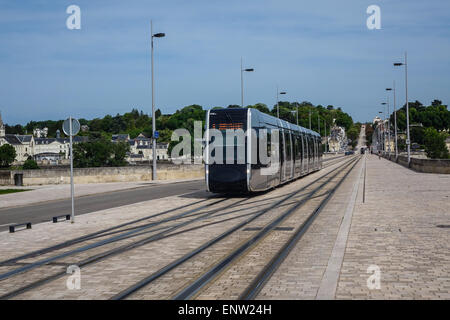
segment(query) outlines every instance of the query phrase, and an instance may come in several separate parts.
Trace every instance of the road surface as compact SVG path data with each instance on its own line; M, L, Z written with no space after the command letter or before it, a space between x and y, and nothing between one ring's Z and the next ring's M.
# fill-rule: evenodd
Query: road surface
M128 190L118 191L87 196L79 197L75 199L75 214L78 215L140 202L155 199L184 194L197 194L206 196L205 183L202 179L194 181L190 181L166 184L154 185ZM34 224L46 221L51 221L54 216L66 215L71 213L71 203L70 199L65 199L17 207L0 209L0 231L7 230L10 224L30 222Z

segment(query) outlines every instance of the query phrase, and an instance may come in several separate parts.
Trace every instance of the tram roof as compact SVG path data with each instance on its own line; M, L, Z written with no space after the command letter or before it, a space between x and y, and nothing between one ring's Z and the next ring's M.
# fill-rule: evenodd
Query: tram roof
M275 117L262 112L254 108L244 108L247 109L251 109L253 113L254 112L256 111L261 116L270 123L275 124L279 121L283 127L288 127L288 126L293 129L310 135L320 137L320 134L314 131L301 126L297 126L297 125Z

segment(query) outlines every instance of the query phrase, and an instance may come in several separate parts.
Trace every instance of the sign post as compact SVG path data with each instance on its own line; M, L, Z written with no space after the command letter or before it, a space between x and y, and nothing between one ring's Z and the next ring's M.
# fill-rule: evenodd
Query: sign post
M70 147L70 170L71 192L71 223L75 223L74 208L74 192L73 169L73 136L77 134L79 132L80 128L80 124L77 119L71 118L73 117L69 117L69 119L66 119L63 124L63 130L66 135L69 135Z

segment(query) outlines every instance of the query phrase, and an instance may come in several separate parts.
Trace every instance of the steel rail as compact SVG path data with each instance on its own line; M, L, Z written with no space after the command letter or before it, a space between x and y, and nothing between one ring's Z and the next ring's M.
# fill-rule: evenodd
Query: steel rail
M315 219L320 213L343 182L352 171L361 158L359 158L350 169L332 190L328 193L326 197L297 229L287 242L283 246L270 261L260 272L252 282L238 298L240 300L247 300L254 299L259 293L267 282L289 254L293 248L307 231Z
M0 262L0 266L10 265L20 260L31 258L54 251L61 249L66 248L79 243L99 238L126 231L135 229L139 227L139 226L129 228L122 230L116 230L126 226L130 225L169 213L187 207L209 200L211 198L207 198L184 206L180 206L176 208L170 209L163 212L144 217L137 219L115 226L94 232L90 234L80 237L69 240L49 247L37 250L12 258ZM333 163L323 167L324 168L331 166L340 162L341 161L337 161ZM196 209L200 210L203 209L209 205L206 205ZM323 160L325 161L334 160L339 157ZM177 215L173 220L177 219L179 217ZM162 221L161 223L168 222L166 221Z
M138 232L149 228L155 225L174 220L176 217L172 217L161 220L157 222L150 223L146 225L141 226L134 230L126 232L123 234L115 236L111 238L102 240L97 242L56 255L30 264L7 272L0 275L0 281L10 277L49 263L59 259L67 257L71 255L79 253L95 248L114 242L121 240L128 236ZM211 206L227 200L228 199L222 199L211 204L208 204L199 208L195 208L187 211L179 215L178 218L199 210L203 208Z
M81 268L94 263L102 261L110 257L127 251L133 249L151 242L163 239L173 235L168 233L194 222L205 218L218 211L224 209L220 207L206 213L202 216L196 218L173 226L168 227L168 229L152 236L142 239L130 244L126 244L120 247L109 250L92 256L82 261L77 263L77 266ZM66 274L65 270L57 273L29 284L0 296L0 300L8 299L40 286L56 279ZM245 198L238 202L238 203L246 200ZM74 264L72 262L66 265Z
M182 300L189 299L195 295L217 275L228 266L236 259L244 254L247 250L258 242L289 216L309 200L308 196L307 196L295 205L265 227L254 236L236 249L226 257L189 285L176 294L173 298L175 300ZM330 181L354 162L358 161L360 159L352 159L342 168L318 187L311 191L308 195L311 196L328 184Z
M186 205L171 209L155 214L137 219L115 226L94 232L90 234L69 240L46 248L41 249L19 256L6 260L0 262L0 266L6 265L17 261L25 259L30 258L56 250L64 248L80 242L86 241L103 234L132 224L136 223L159 216L165 214L196 204L206 201L210 199L202 199L204 200L197 201L191 204Z
M194 221L187 221L189 222L183 223L158 234L154 235L149 238L143 239L137 242L130 244L98 254L84 260L77 265L81 267L101 261L109 257L123 252L146 244L150 242L158 240L178 234L166 234L169 232L193 222ZM15 290L0 297L0 299L7 299L18 295L22 293L42 285L58 278L66 274L64 271L59 273L55 274ZM178 207L165 212L161 213L148 217L141 218L127 223L100 231L93 234L82 237L83 238L97 234L109 230L113 230L119 227L147 219L154 216L158 216L162 214L180 209L182 207ZM188 213L191 213L205 208L226 200L228 199L222 199L216 202L201 207L190 210ZM130 233L125 234L127 235L123 235L118 239L110 241L112 242L124 239L131 237ZM28 270L38 266L37 264L33 267L25 266L27 268L18 268L24 272ZM49 261L45 262L40 261L39 265L43 265L50 262ZM332 172L330 172L314 181L317 181ZM71 252L72 255L81 251L78 250L72 250L77 252ZM290 195L298 194L302 189ZM193 203L199 203L208 200L208 199ZM62 257L61 256L55 257L53 258L57 259ZM136 231L140 231L144 228L140 228ZM234 203L231 207L237 206ZM280 203L286 200L281 200ZM181 215L187 214L186 212ZM179 216L175 217L179 219ZM167 222L165 219L163 222ZM242 200L243 201L249 198ZM187 205L191 206L192 204ZM177 233L184 232L182 231ZM198 219L194 219L195 221ZM143 232L145 233L149 231ZM218 211L219 209L215 210ZM98 245L94 246L97 247ZM103 240L102 243L103 246Z
M286 196L276 202L269 207L262 210L254 216L242 222L211 240L169 264L147 277L138 282L114 296L110 299L116 300L120 300L125 298L157 279L186 261L235 232L269 211L277 207L284 202L297 195L321 179L329 175L339 168L337 168L311 182L297 191Z

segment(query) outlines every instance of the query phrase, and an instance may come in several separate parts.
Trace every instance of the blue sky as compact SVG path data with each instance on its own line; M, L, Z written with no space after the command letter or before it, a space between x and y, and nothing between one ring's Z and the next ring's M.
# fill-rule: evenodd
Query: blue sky
M428 104L436 97L449 105L450 98L450 2L446 0L426 1L413 0L293 1L234 0L180 1L120 1L42 0L24 1L0 0L0 110L6 124L25 123L31 120L62 119L71 114L76 117L90 118L125 112L135 107L146 112L151 112L149 21L153 18L154 32L166 32L166 38L156 40L155 53L156 106L168 114L184 106L196 103L208 108L240 103L240 56L244 59L244 66L255 68L255 72L245 74L245 104L264 103L271 106L276 102L276 85L289 93L282 100L305 101L325 105L331 104L341 107L357 121L371 120L381 108L380 103L388 97L384 89L397 80L398 100L404 103L404 69L393 69L392 62L403 59L404 50L408 50L409 98ZM81 7L81 30L67 30L66 25L66 9L71 3ZM381 30L370 30L366 27L367 7L373 4L381 7Z

